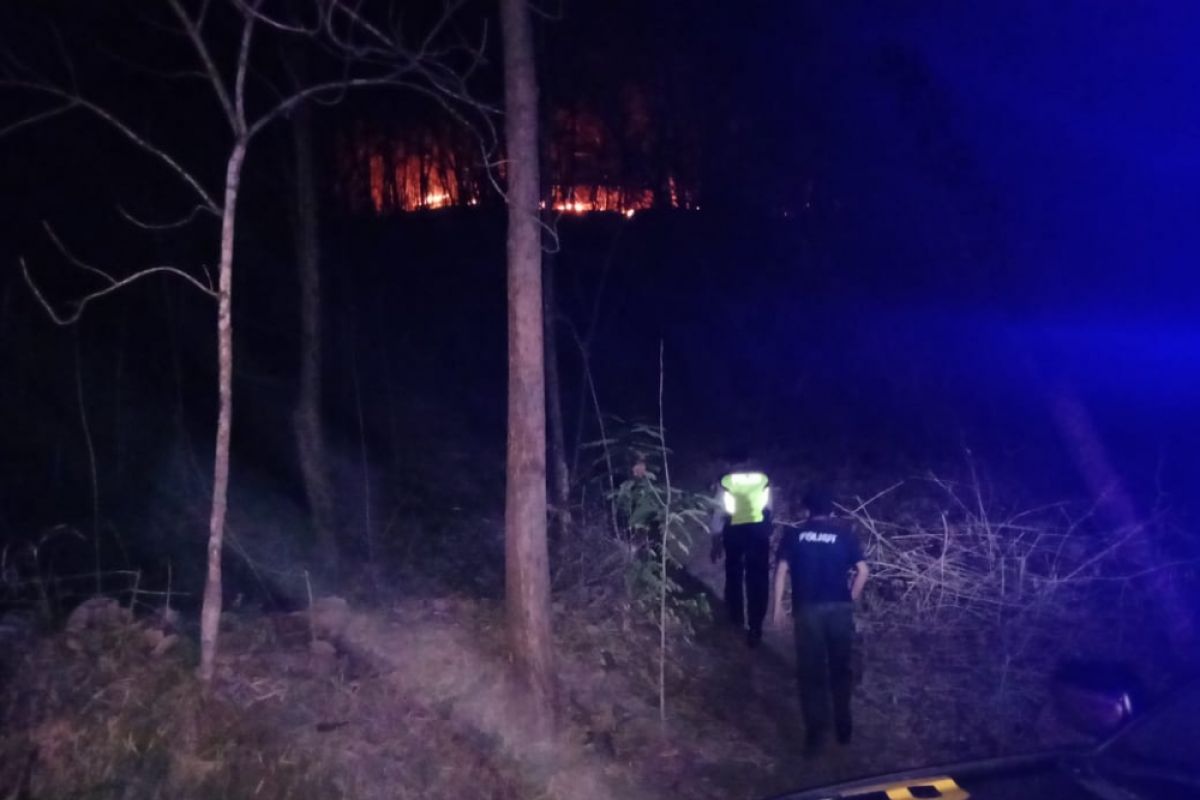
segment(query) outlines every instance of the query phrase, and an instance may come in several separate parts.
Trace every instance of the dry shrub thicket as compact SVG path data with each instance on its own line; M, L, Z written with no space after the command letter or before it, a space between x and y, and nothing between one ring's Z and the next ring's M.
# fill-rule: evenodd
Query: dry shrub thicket
M862 690L884 704L928 709L926 723L964 729L993 749L1026 749L1036 743L1029 736L1044 735L1045 711L1051 673L1066 659L1127 662L1150 684L1167 679L1168 660L1164 658L1165 615L1173 612L1159 606L1161 580L1187 580L1197 561L1184 558L1168 563L1146 563L1147 552L1161 552L1162 518L1123 527L1108 524L1102 498L1088 508L1065 503L1014 509L993 497L970 462L960 482L932 474L898 482L872 494L863 494L840 508L857 525L873 571L860 621L861 644L866 654Z

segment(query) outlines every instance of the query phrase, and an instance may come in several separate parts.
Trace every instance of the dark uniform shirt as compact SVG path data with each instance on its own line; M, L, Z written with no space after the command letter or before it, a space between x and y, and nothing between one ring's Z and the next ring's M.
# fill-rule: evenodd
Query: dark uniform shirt
M847 522L827 517L809 520L798 527L788 529L781 539L777 555L779 559L785 559L789 567L794 608L804 605L821 603L850 602L849 571L858 562L864 560L862 549L857 536Z

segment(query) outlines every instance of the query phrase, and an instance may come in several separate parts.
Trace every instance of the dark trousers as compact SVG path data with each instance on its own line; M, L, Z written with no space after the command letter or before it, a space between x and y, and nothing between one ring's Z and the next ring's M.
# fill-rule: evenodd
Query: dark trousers
M725 555L725 601L731 623L739 627L746 626L754 635L761 635L769 597L769 562L771 526L767 521L727 526L723 534L723 544Z
M854 629L852 604L848 602L833 602L797 606L793 611L799 692L807 738L820 741L829 730L831 705L833 721L840 739L848 739L851 732L850 700L852 683L851 656Z

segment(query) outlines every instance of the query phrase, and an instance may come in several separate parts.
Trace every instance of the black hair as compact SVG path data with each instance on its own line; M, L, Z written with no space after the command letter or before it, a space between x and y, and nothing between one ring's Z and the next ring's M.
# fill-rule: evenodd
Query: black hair
M833 495L827 487L817 484L809 485L803 500L803 504L808 510L812 516L828 516L832 514L834 509Z

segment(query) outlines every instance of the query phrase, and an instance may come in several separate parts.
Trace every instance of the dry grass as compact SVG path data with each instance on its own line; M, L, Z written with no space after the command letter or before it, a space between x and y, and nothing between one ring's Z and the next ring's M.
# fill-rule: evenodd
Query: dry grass
M5 696L0 754L0 790L26 784L30 797L177 798L239 797L294 798L635 798L642 797L749 798L891 766L897 751L871 744L889 733L871 714L863 745L823 764L806 765L796 757L799 730L788 672L762 654L752 654L724 630L701 628L699 638L670 646L667 676L672 701L665 727L657 719L657 629L614 595L609 603L556 608L562 726L553 743L539 742L522 736L520 700L507 682L502 617L493 605L462 598L398 601L387 609L359 610L335 601L317 601L314 614L229 619L214 690L205 698L193 678L190 645L156 622L133 620L115 604L100 602L91 622L43 640L27 654Z
M0 787L6 795L23 787L30 797L169 798L522 797L528 794L485 738L446 721L438 709L397 690L385 676L322 642L312 642L306 624L292 616L230 621L212 694L205 696L192 675L193 655L185 639L163 648L169 634L157 625L117 614L44 640L25 656L5 694L0 755Z

